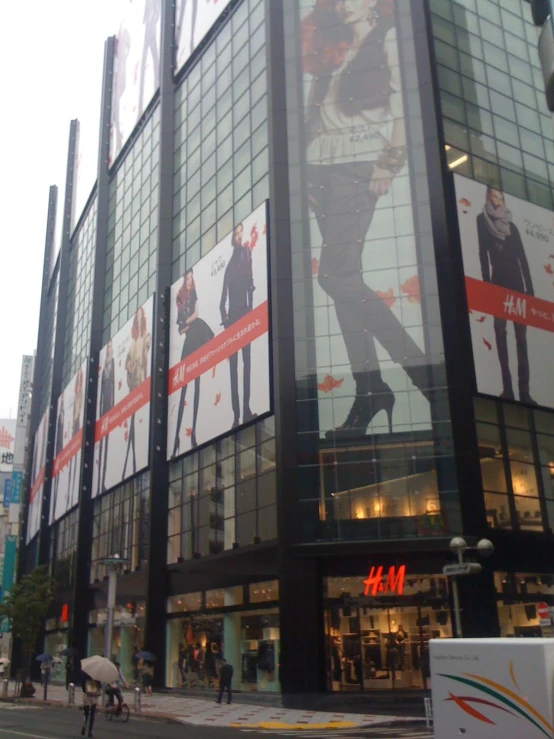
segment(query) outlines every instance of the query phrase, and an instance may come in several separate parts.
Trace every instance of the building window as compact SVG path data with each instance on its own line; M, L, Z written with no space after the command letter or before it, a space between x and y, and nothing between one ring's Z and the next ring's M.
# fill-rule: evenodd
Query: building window
M274 419L268 418L244 429L234 436L216 442L173 463L170 469L170 482L168 528L168 563L173 563L230 549L276 538L276 503Z

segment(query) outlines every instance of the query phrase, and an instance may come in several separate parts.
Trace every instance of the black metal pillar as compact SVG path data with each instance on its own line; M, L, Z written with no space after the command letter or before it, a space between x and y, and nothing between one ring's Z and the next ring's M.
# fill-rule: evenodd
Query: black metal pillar
M283 7L282 2L266 1L268 33L270 189L270 226L269 233L274 409L275 413L280 618L281 659L280 664L281 689L284 695L314 692L321 688L321 671L318 659L321 643L321 614L318 604L319 581L316 559L300 560L290 553L290 546L301 539L302 511L298 500L296 420L296 390L293 319L288 140Z
M162 8L160 90L160 133L159 216L155 303L152 347L153 355L151 397L151 417L149 458L151 495L145 639L145 648L157 656L154 680L156 686L165 685L165 657L166 579L167 549L168 465L166 461L167 380L168 364L168 287L171 282L173 198L174 118L174 32L175 0L164 0Z
M105 42L97 179L97 214L95 256L91 313L91 327L83 431L83 448L80 477L78 535L72 612L71 619L72 645L83 655L87 652L88 614L91 607L89 584L92 537L93 503L91 496L94 453L94 440L98 371L98 356L102 344L106 257L109 209L109 179L108 164L113 72L115 49L115 37L111 37Z
M26 456L22 485L24 511L22 519L22 532L23 542L25 541L28 516L29 493L34 441L39 422L39 409L43 380L42 371L45 364L45 347L47 319L47 311L49 299L49 290L54 257L55 228L56 218L58 187L52 185L49 190L49 194L42 281L39 324L35 361L34 365L29 435L30 443L30 448ZM18 579L25 573L26 547L22 543L18 553Z
M54 333L51 386L49 390L50 398L48 433L42 503L38 560L39 564L47 564L50 559L50 551L51 529L49 523L51 480L55 442L57 407L57 401L61 391L63 368L70 259L70 235L76 162L78 127L78 120L72 120L70 126L65 185L65 191L58 275L58 290L56 323Z

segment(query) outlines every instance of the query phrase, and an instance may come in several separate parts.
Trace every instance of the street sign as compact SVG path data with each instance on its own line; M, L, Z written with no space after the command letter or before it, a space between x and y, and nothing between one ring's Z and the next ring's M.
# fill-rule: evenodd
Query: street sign
M482 570L482 566L478 563L472 563L468 563L445 565L443 568L443 574L449 577L466 576L474 574L479 574Z
M550 610L548 604L544 602L542 602L536 605L537 617L538 617L540 626L551 626L552 622L550 615Z

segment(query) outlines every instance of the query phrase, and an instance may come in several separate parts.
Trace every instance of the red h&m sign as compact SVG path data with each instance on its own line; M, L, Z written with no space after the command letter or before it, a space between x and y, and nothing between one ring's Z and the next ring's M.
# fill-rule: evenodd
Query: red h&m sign
M406 566L402 565L397 568L392 565L385 574L383 566L375 567L371 567L368 577L364 582L365 587L364 596L375 596L381 593L388 593L402 595L403 591Z
M63 604L61 608L61 614L60 619L62 623L68 622L69 618L69 613L68 604Z

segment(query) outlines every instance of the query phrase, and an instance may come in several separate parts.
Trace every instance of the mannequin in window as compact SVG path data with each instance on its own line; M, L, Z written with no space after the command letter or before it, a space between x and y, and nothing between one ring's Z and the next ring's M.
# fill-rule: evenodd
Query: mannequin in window
M405 654L406 644L408 637L406 633L403 628L402 624L399 624L398 629L396 633L395 638L398 649L398 670L405 670Z

